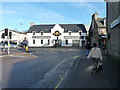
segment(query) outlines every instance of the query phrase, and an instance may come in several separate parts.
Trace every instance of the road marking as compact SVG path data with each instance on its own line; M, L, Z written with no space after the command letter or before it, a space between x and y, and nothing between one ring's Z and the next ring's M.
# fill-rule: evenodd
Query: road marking
M60 82L59 82L55 88L55 90L58 88L64 78L61 78Z
M66 69L65 76L67 74L69 69L72 67L73 63L76 59L77 58L80 56L76 56L72 58L74 58L74 60L73 61L67 70ZM57 85L54 89L55 90L58 88L64 78L62 77L60 81L59 81ZM78 65L78 61L79 61L78 59L77 63Z
M42 84L43 86L45 82L46 84L47 79L48 81L51 76L50 77L48 76L53 74L51 73L55 74L54 73L57 69L57 68L61 66L61 64L65 62L67 59L62 59L64 60L60 61L61 62L56 65L50 70L44 74L43 79L34 84L31 88L40 88ZM61 83L60 81L57 85L59 86L60 82ZM60 79L61 82L63 79ZM57 87L57 86L56 85L56 87Z
M78 58L76 65L75 66L75 70L76 70L79 60Z
M75 59L81 56L74 56L73 58Z

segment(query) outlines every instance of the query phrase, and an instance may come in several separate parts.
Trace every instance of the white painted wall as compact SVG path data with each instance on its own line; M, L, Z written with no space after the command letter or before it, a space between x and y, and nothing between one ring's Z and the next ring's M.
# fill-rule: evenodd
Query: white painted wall
M46 47L50 47L54 45L54 44L53 40L56 39L57 39L57 36L54 36L53 33L58 30L61 34L58 38L60 39L62 40L62 45L61 46L72 46L73 40L80 40L79 46L83 45L82 44L82 39L78 38L77 39L75 38L71 39L67 39L68 41L68 45L66 45L65 40L67 40L63 37L66 36L76 36L81 37L79 36L84 36L84 37L83 41L84 39L85 41L86 33L81 33L83 34L79 35L79 32L74 33L73 31L71 34L72 35L69 35L68 31L67 33L64 32L64 28L60 28L62 27L58 24L57 24L51 29L51 33L43 33L43 35L40 34L42 33L35 33L35 35L32 34L34 33L27 33L28 41L28 46L31 47L43 47L41 46ZM41 39L39 38L40 39L35 39L35 44L33 44L33 40L32 36L50 36L51 38L43 39L43 44L41 44ZM50 40L50 44L48 46L48 39Z
M27 34L22 34L17 32L11 31L9 32L12 32L12 39L9 40L13 41L17 41L17 45L24 40L25 36L27 39ZM7 41L7 36L5 36L5 39L2 39L1 37L2 33L6 32L3 30L1 31L0 32L0 42L5 41Z

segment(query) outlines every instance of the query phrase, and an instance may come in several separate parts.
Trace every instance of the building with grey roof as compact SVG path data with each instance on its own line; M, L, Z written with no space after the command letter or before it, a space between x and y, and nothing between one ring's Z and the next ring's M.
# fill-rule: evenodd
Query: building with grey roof
M96 12L92 15L92 19L89 31L89 35L88 42L92 43L90 44L97 43L100 47L101 48L103 44L106 44L106 18L104 18L98 17L98 13Z
M62 27L60 28L64 28L64 32L72 31L73 32L78 32L80 29L81 31L86 33L86 29L84 25L82 24L58 24ZM47 24L49 25L45 24L47 25L33 25L33 26L29 28L28 32L31 33L29 32L35 31L36 33L42 31L45 33L50 33L52 28L56 25L54 24Z
M23 40L27 39L27 34L25 33L14 30L9 29L9 33L10 31L12 35L10 39L11 45L13 43L17 45L21 42L23 42ZM2 34L5 33L5 30L1 30L0 33L0 43L4 42L8 42L8 39L6 35L3 39L2 36Z
M28 38L28 46L31 47L45 47L60 46L84 46L85 44L86 33L87 33L86 29L84 25L85 24L46 24L42 25L31 25L29 29L28 30L28 34L27 32Z

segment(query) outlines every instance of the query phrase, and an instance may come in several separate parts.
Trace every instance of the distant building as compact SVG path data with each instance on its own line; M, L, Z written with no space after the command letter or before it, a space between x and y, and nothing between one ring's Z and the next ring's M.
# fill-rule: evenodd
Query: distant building
M85 25L86 31L87 31L87 35L89 35L89 30L90 26L89 25Z
M106 43L106 18L104 18L98 17L98 13L96 12L92 15L92 19L89 31L89 36L88 40L91 44L96 43L98 43L99 46L101 49L102 45Z
M27 34L28 38L28 46L31 47L58 47L63 46L68 47L68 46L72 47L76 47L83 46L85 45L86 29L84 25L82 24L52 24L48 25L32 25L29 29Z
M107 2L107 6L106 4L107 10L107 31L108 35L106 36L108 36L107 41L107 51L108 55L109 55L120 60L120 1L118 2Z
M10 31L8 32L12 32L12 38L11 36L10 42L17 45L21 42L23 42L23 40L27 39L27 33L24 33L17 31L9 29ZM1 30L0 33L0 43L5 42L7 42L7 37L6 35L4 39L1 37L3 32L4 34L5 32L5 30Z

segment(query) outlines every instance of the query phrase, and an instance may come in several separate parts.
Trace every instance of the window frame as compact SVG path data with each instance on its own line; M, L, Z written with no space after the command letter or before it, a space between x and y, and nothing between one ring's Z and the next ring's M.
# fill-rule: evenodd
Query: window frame
M39 32L41 33L42 36L44 32L43 31Z
M82 35L82 31L78 31L79 35Z
M48 38L48 45L50 45L50 40Z
M33 44L35 44L35 39L33 39Z
M68 44L68 40L66 38L65 43L67 46Z
M41 44L43 44L43 39L41 39Z
M73 34L72 33L72 31L68 31L69 35Z
M36 32L35 31L31 32L33 33L34 36Z

